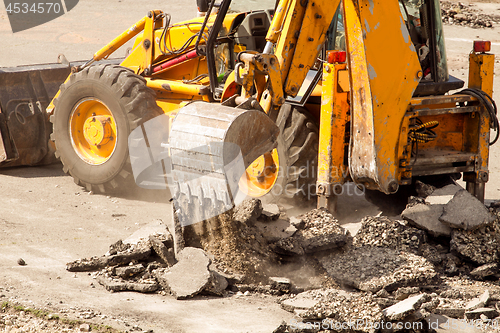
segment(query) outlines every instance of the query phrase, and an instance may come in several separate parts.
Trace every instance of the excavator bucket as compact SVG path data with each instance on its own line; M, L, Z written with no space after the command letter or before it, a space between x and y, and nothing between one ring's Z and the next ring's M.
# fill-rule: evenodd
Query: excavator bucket
M138 185L147 188L169 188L180 223L183 227L194 224L218 215L230 209L245 198L245 194L240 191L238 184L246 169L255 159L276 147L279 130L273 121L262 111L241 109L203 102L194 102L180 109L172 123L170 131L166 136L169 120L166 114L150 120L132 132L129 138L129 149L134 176Z
M237 202L239 181L248 166L261 155L275 148L279 130L272 120L262 111L254 110L246 110L200 102L195 102L181 109L173 122L170 134L169 145L174 183L174 198L179 196L178 192L191 197L195 196L200 199L209 199L213 204L220 203L224 208L229 209ZM204 216L205 219L212 216Z
M59 89L59 87L69 75L71 70L70 64L44 64L40 65L24 66L8 68L0 68L0 167L7 167L23 165L32 165L44 163L49 149L48 143L52 127L46 112L47 107Z

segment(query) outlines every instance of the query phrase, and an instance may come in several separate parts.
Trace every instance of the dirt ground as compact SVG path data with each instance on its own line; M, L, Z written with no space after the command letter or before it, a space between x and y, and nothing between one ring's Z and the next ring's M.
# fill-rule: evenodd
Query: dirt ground
M72 179L63 173L59 164L45 167L26 167L0 170L0 302L17 302L25 307L41 309L65 318L82 320L93 324L106 325L122 331L133 331L137 325L142 331L167 332L272 332L283 320L289 321L293 316L279 307L274 297L264 295L234 296L224 298L200 297L194 300L178 301L168 296L127 293L108 293L86 273L70 273L65 270L65 263L78 259L106 253L110 244L127 237L138 229L157 219L171 221L171 206L163 192L136 191L117 197L89 194L73 183ZM145 15L149 9L161 9L171 14L173 23L196 15L195 3L180 0L139 2L130 0L80 0L79 4L71 11L58 19L32 29L13 34L10 29L5 9L0 7L0 67L55 62L59 53L63 53L71 61L89 59L94 52ZM476 29L446 25L445 32L450 74L466 80L468 55L475 39L492 40L493 53L500 54L500 25L495 24L492 29ZM378 213L377 209L359 197L343 196L339 202L339 216L341 223L359 222L364 215ZM491 148L490 181L487 185L486 198L490 200L500 200L500 144ZM500 1L483 1L477 1L477 6L485 11L500 14ZM28 265L22 267L16 263L21 257ZM495 86L500 87L500 76L495 74ZM493 97L500 102L500 88ZM499 61L496 60L496 72L500 73Z

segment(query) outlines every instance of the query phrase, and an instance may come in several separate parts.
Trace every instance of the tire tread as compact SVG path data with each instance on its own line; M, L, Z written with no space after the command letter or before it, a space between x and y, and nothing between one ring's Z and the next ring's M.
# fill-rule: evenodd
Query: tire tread
M77 82L84 80L94 80L106 84L114 93L114 97L120 100L120 104L124 107L131 131L145 122L163 113L162 109L156 104L156 95L153 90L146 86L146 80L140 76L133 73L130 69L116 65L106 64L100 64L88 67L77 73L72 74L67 82L62 84L60 88L60 95L54 100L55 108L54 114L50 119L54 125L58 120L57 113L57 107L58 101L67 89L69 87ZM109 193L118 191L127 186L133 186L132 171L129 157L123 165L116 173L113 178L103 183L93 183L92 181L79 179L74 173L74 165L58 148L58 133L52 133L51 139L56 143L56 155L62 162L64 172L71 175L77 184L91 191L98 193Z

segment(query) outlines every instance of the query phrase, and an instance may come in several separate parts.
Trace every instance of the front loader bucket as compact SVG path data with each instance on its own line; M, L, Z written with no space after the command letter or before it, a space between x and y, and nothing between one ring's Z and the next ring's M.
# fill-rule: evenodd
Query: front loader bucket
M24 165L34 165L42 162L48 151L48 142L52 127L46 112L46 108L58 91L60 86L70 74L71 69L69 64L45 64L41 65L24 66L8 68L0 68L0 167Z

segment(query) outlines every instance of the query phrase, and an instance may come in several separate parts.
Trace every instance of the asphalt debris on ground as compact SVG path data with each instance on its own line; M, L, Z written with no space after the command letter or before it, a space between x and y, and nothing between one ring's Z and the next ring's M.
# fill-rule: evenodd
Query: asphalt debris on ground
M281 324L274 332L433 332L433 325L451 324L472 325L481 332L492 331L500 319L499 313L500 301L499 267L500 215L497 203L485 206L453 182L439 187L420 184L419 197L410 197L408 206L399 217L367 216L360 221L360 229L352 236L329 211L322 209L314 209L302 215L289 217L281 206L263 204L257 199L251 199L218 217L197 237L198 247L187 246L174 253L173 238L166 225L149 229L157 231L146 236L115 242L105 256L77 260L67 265L69 271L91 271L96 280L109 291L135 291L162 294L179 299L196 298L202 295L225 297L262 293L279 296L278 301L282 308L297 316L294 322ZM430 222L420 223L422 216L428 219L429 211L434 212ZM192 229L183 235L192 238ZM437 232L447 227L450 232Z
M475 4L471 3L461 2L441 1L441 9L442 19L444 23L449 24L465 26L475 28L492 28L494 24L500 22L500 15L486 14L477 8Z

